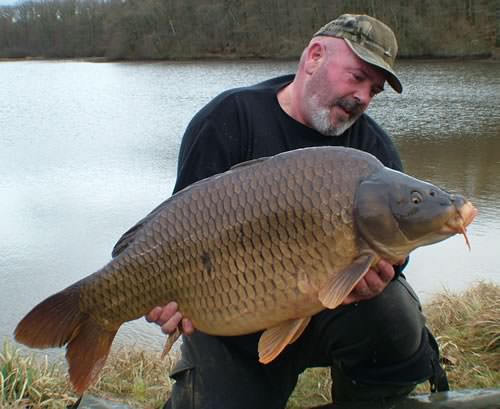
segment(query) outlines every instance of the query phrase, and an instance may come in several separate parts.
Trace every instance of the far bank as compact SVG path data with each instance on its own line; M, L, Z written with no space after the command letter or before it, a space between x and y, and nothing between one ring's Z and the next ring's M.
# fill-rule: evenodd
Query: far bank
M275 59L298 58L308 39L323 25L342 13L369 14L388 24L395 32L399 41L399 56L403 58L497 58L500 54L500 0L420 0L416 2L393 0L346 0L331 2L316 0L305 3L298 0L284 1L258 0L218 0L207 2L192 0L149 0L137 2L83 0L78 2L67 0L51 0L42 2L26 2L13 6L0 7L0 57L26 57L67 58L102 57L113 60L129 60L156 59L165 60L211 58L256 58Z

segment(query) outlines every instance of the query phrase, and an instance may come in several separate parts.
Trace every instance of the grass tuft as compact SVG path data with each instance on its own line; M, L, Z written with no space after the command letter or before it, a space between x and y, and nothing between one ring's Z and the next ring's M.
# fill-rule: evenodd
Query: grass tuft
M33 354L27 357L22 354L20 350L5 340L0 357L0 408L24 408L29 407L34 409L39 408L63 408L76 400L72 396L70 387L66 379L66 369L64 364L60 362L49 362L46 355L43 359L35 358Z
M324 405L332 401L331 394L332 380L330 374L330 368L309 368L300 375L295 389L287 403L286 409L301 409L307 407L311 407Z
M160 358L161 353L126 347L122 347L111 354L101 373L98 381L89 391L95 395L123 401L132 406L139 406L143 408L158 408L165 402L171 389L172 382L168 375L179 357L174 352L163 359Z
M428 320L428 324L435 334L440 346L443 364L447 372L451 386L456 389L465 388L484 388L500 386L500 286L492 283L480 282L473 287L462 293L457 295L446 291L434 297L424 308Z

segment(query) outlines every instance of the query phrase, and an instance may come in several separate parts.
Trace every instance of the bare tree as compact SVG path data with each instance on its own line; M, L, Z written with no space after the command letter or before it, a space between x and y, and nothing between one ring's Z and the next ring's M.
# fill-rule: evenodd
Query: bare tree
M103 56L116 59L154 59L224 57L248 57L279 58L298 57L307 39L324 23L345 12L371 14L393 27L399 39L401 56L487 56L493 52L499 37L495 0L347 0L332 1L320 0L306 2L299 0L44 0L40 1L27 1L15 6L0 7L0 57L40 56L47 57L80 57Z

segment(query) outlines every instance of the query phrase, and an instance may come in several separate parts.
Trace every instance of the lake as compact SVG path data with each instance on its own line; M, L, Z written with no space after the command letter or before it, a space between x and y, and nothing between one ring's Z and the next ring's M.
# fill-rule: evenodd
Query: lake
M295 70L296 63L260 61L218 62L95 63L79 61L15 61L0 63L0 209L3 215L0 225L0 337L10 338L17 322L39 301L101 267L109 260L112 247L123 232L171 194L176 173L176 158L182 134L192 115L214 96L227 88L250 84ZM497 261L500 246L500 63L490 61L403 61L397 66L405 89L401 96L389 89L375 99L369 112L394 138L408 173L433 182L450 191L464 193L481 211L468 233L472 248L469 253L461 236L415 251L405 274L424 301L440 290L462 291L478 280L500 281L500 265ZM121 344L135 343L157 349L162 349L163 339L158 328L141 319L126 325L117 336Z

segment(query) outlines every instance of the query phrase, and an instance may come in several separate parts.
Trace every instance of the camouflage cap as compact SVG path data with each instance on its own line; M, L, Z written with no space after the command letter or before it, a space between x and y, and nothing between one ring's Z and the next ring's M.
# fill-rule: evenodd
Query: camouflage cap
M330 36L344 39L351 49L358 57L367 62L384 70L387 75L386 77L387 81L396 92L402 93L402 85L395 73L393 68L398 49L397 40L392 30L386 25L380 21L372 17L366 15L344 14L322 27L314 36Z

